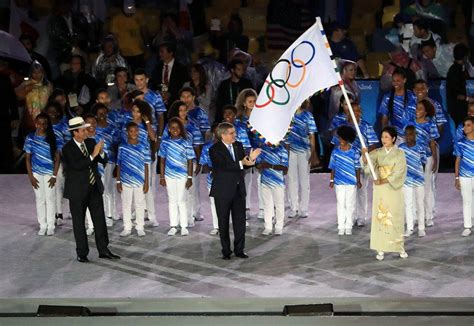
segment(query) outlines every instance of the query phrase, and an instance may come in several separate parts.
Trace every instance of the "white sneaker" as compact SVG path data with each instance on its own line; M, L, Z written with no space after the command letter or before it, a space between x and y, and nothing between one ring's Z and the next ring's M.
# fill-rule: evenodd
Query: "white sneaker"
M267 229L264 229L264 232L263 230L262 235L267 236L271 235L272 233L272 231Z
M470 228L466 228L462 233L462 236L465 237L469 236L471 234L471 230Z
M427 227L431 227L435 225L434 224L432 220L433 219L428 219L430 220L426 220L425 226Z
M115 221L117 221L121 219L119 215L116 215L111 218Z
M352 235L352 229L346 229L345 232L346 235Z
M200 215L194 216L194 220L199 222L204 220L204 217L203 216L199 214Z
M219 230L217 229L213 229L210 231L210 235L218 235L219 234Z
M41 236L47 235L46 234L47 230L46 228L40 228L40 229L37 234Z
M248 221L246 221L246 227L249 227L250 225Z
M289 216L288 214L288 218L296 218L298 213L297 211L290 211Z
M150 225L153 227L158 227L159 226L159 222L155 219L156 220L151 221Z
M48 229L46 234L47 236L51 236L54 235L55 231L54 233L54 229Z
M299 215L299 218L308 218L308 213L303 211L297 215Z
M106 219L106 226L108 227L112 227L114 223L113 224L113 219L108 217Z
M63 219L61 218L56 218L56 225L59 226L63 225Z
M413 233L415 231L407 229L404 234L404 237L410 237Z
M176 227L174 227L170 228L170 229L167 234L169 235L167 236L173 236L177 234L177 232L178 232Z
M345 230L343 229L339 229L338 234L339 235L344 235L345 234Z
M86 232L87 235L89 236L93 234L94 234L94 229L92 228L88 228Z
M194 222L189 222L188 220L188 226L186 227L191 228L193 228L195 226Z
M404 251L400 253L400 258L404 259L408 258L408 253L407 255L406 251Z
M181 236L185 236L189 235L189 232L186 227L183 227L181 230Z
M419 230L418 232L418 236L421 237L422 237L426 236L426 232L423 230Z
M384 260L384 252L378 252L376 256L376 259L380 261Z
M125 229L120 233L121 238L122 237L123 237L131 235L131 230Z
M275 229L275 230L274 234L278 236L282 235L283 231L282 229Z
M146 234L144 230L140 229L141 230L137 230L137 233L139 237L144 237Z

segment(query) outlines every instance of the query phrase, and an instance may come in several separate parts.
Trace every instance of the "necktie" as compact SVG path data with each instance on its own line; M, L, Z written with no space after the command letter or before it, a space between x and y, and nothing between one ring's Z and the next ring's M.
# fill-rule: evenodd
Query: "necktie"
M231 144L229 144L228 147L228 149L231 155L233 160L235 161L235 157L233 149Z
M169 76L168 78L169 72L169 68L168 64L165 64L164 70L163 83L166 85L170 84L169 83Z
M94 185L96 181L94 172L93 171L91 167L89 169L89 181L90 185ZM85 157L88 157L89 155L85 146L83 142L80 146L82 152Z

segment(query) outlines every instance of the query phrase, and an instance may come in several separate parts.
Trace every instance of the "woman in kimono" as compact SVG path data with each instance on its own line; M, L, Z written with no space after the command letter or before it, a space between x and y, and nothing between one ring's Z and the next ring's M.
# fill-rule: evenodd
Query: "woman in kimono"
M370 157L377 175L377 180L374 180L373 195L373 206L370 248L377 252L376 258L383 261L385 252L395 252L400 254L400 257L404 259L408 257L404 247L404 203L403 186L406 175L406 159L403 151L398 148L395 144L397 137L397 133L394 127L389 126L383 129L381 135L381 141L384 146L371 152ZM364 169L367 173L369 169L365 155L368 150L362 149L363 156Z

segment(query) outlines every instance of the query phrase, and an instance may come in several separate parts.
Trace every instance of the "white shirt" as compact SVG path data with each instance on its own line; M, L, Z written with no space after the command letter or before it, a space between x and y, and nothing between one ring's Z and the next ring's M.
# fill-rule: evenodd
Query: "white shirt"
M233 144L226 144L223 140L222 142L230 153L232 154L230 155L234 158L234 162L236 159L235 152L233 146ZM243 165L241 161L238 161L240 166L240 169L243 169Z
M88 153L87 146L86 147L85 142L80 143L74 138L72 138L77 146L78 146L82 153L82 149L81 147L83 143L84 147L85 148L87 153ZM104 158L104 154L102 151L100 154L101 159L102 158ZM92 155L89 155L90 160L93 161L93 159Z
M174 57L170 62L166 63L164 63L163 68L162 77L162 81L163 83L165 79L165 75L166 65L168 65L168 82L169 84L172 69L175 61Z

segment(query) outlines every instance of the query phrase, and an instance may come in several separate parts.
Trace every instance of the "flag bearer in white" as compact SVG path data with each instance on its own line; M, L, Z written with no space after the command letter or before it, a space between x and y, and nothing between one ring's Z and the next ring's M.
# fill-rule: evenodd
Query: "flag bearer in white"
M455 169L455 185L457 189L461 191L463 206L464 227L464 231L462 232L462 236L468 236L471 234L472 222L472 209L474 189L474 117L470 116L464 119L464 128L465 138L459 141L455 149L454 155L456 156Z
M149 175L148 152L139 139L139 126L134 122L127 123L126 130L128 135L128 139L127 143L122 143L119 148L117 158L117 191L121 193L124 229L119 236L127 236L131 234L132 226L132 201L133 201L136 217L136 228L138 236L145 236L144 223L145 195L149 189Z
M310 166L315 166L319 165L319 158L316 152L316 142L314 133L318 131L312 113L307 110L309 106L309 100L305 100L295 113L292 124L290 133L286 141L289 149L288 176L288 191L291 211L288 217L291 218L298 216L302 218L308 217L308 211L310 188Z
M405 134L406 142L401 144L399 148L404 151L407 163L407 173L403 188L404 195L406 227L405 238L413 234L414 226L414 217L417 216L418 226L418 234L421 238L426 235L425 230L425 208L424 203L425 193L424 186L425 188L424 166L427 160L425 147L420 144L416 141L417 134L415 126L410 125L405 128Z
M264 222L265 228L261 235L271 235L273 231L273 217L275 217L275 235L281 235L283 231L284 219L284 213L285 209L284 204L284 195L285 189L284 176L288 170L288 153L285 147L281 144L275 147L267 146L263 146L261 153L257 160L257 167L261 173L261 189L264 207Z
M337 135L339 139L339 145L332 150L329 166L331 170L330 188L335 188L337 204L338 235L352 235L353 215L355 210L356 196L356 187L361 189L360 174L360 154L351 144L356 139L356 132L350 126L340 126L337 130Z

